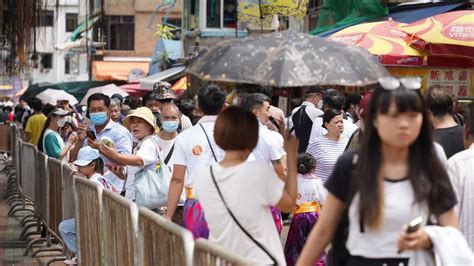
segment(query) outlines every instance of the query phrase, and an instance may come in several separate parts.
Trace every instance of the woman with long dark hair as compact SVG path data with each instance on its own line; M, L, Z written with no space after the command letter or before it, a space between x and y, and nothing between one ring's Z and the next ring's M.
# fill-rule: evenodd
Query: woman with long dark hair
M356 152L347 152L340 157L332 174L326 184L328 195L321 217L311 233L298 261L299 265L307 265L314 264L333 237L344 210L348 207L349 224L346 245L350 255L344 265L406 265L413 256L415 250L430 249L433 243L423 227L428 220L440 226L450 226L457 227L457 219L454 210L456 199L446 171L438 158L433 144L432 131L424 101L420 92L421 80L416 78L397 79L391 77L380 80L366 111L365 128L360 149ZM421 216L423 220L421 227L408 234L405 227L409 222ZM429 220L434 216L437 221Z
M38 143L38 149L46 154L50 157L54 158L68 162L69 152L74 145L77 141L77 134L71 134L68 138L67 142L65 143L60 134L60 128L64 127L66 120L67 112L60 108L55 107L48 113L46 121Z

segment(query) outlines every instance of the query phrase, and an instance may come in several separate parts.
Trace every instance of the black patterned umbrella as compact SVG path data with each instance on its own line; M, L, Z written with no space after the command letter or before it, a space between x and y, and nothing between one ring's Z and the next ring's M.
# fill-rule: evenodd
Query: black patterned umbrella
M201 52L188 68L188 72L204 80L256 84L277 87L295 87L317 85L328 85L361 86L377 83L377 78L389 75L386 69L380 64L378 59L363 49L338 43L306 34L290 30L241 39L236 39L219 43L208 50Z

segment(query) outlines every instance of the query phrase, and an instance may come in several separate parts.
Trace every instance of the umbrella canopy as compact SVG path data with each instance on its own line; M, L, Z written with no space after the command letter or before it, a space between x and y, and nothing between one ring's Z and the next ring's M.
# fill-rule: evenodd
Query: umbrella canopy
M173 84L172 89L172 90L176 92L177 91L183 91L187 89L187 77L185 76L181 78L178 81Z
M82 105L86 105L87 103L87 99L93 94L98 93L102 93L110 97L115 94L119 94L123 96L124 97L128 96L129 94L114 84L109 84L104 86L92 88L88 90L87 94L84 97L80 103Z
M375 83L379 77L388 75L387 70L380 64L376 58L363 49L334 42L310 35L289 30L270 34L223 42L202 53L192 62L187 72L195 75L204 80L256 84L275 87L296 87L316 85L328 85L361 86Z
M455 55L469 57L474 57L474 11L469 10L444 13L431 17L400 27L400 29L412 35L409 45L421 51L423 51L428 48L432 55Z
M29 102L33 100L36 96L36 95L49 88L59 90L63 90L75 96L76 99L81 100L89 89L95 87L102 86L112 83L109 81L79 81L75 82L68 82L54 83L56 84L46 82L31 84L33 85L28 86L26 90L22 94L21 99ZM115 81L119 84L122 82Z
M410 36L396 28L405 24L396 22L391 20L381 22L365 23L353 26L340 31L330 36L328 39L334 41L357 46L367 49L371 54L378 55L381 63L385 65L406 66L422 66L424 57L423 53L409 46L407 42Z
M75 106L78 102L78 100L72 95L63 90L51 89L47 89L36 95L36 99L37 98L41 100L45 103L48 103L52 105L56 105L58 100L65 100L69 101L70 105Z

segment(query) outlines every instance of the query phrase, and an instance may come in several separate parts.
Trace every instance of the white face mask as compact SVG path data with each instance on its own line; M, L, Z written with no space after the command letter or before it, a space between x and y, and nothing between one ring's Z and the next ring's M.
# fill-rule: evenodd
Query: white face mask
M62 117L57 121L57 125L61 128L64 127L64 126L66 122L66 117Z
M323 106L323 101L321 100L320 99L316 107L321 110L322 110Z

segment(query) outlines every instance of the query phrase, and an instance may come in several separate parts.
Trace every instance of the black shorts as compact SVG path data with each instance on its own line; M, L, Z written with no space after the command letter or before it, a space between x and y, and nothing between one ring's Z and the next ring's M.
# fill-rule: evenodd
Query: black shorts
M349 256L349 257L346 263L346 266L407 266L408 264L409 259L407 258L382 258L374 259L366 258L358 256Z

